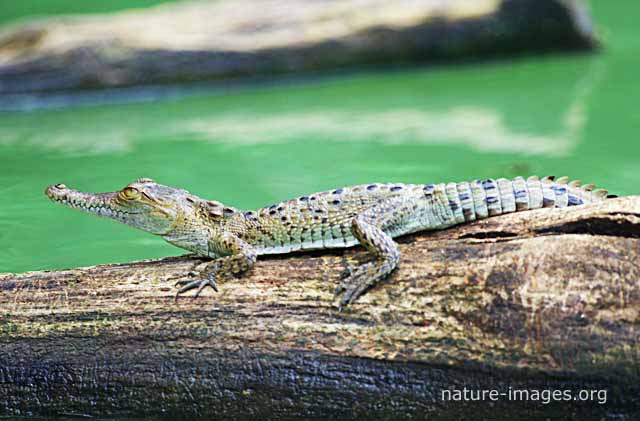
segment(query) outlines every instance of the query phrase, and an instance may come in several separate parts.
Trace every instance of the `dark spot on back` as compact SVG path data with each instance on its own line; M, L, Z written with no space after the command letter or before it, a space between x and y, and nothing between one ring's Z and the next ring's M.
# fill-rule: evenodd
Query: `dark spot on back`
M247 211L243 212L243 214L247 219L252 220L257 220L257 217L253 211Z
M567 192L567 188L564 186L553 185L552 188L556 193L563 194Z
M569 193L568 200L568 205L579 205L583 204L583 200L578 197L574 195L570 194Z
M340 188L335 190L331 193L338 195L336 194L339 194L343 193L343 188Z
M390 188L390 191L397 191L402 189L402 186L394 186Z
M309 197L307 196L303 196L298 199L301 201L308 201L309 199Z
M340 200L336 199L331 202L334 205L339 205L341 203Z
M489 179L488 179L484 181L483 180L482 185L485 190L489 190L497 188L493 180Z
M372 190L376 188L377 186L376 184L372 184L367 186L367 190Z

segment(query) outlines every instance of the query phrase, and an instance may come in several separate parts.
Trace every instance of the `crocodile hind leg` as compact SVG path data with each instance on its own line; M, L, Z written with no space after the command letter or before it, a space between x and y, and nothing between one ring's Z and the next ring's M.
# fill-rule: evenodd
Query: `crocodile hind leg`
M343 292L339 305L341 309L355 301L369 289L388 276L397 266L400 257L400 253L396 244L390 235L386 233L385 229L401 223L402 219L417 206L417 200L413 200L404 198L391 200L383 202L355 217L352 221L351 231L361 245L374 255L375 259L356 268L340 283L335 292L336 297Z

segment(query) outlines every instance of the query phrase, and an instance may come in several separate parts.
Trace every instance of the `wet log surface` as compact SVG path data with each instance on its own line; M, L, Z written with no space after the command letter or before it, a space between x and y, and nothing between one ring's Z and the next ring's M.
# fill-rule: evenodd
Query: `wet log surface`
M475 60L490 57L546 51L589 50L597 45L590 17L583 0L398 0L391 2L384 0L220 0L213 2L178 2L141 11L131 11L101 16L53 18L13 25L0 31L0 94L25 93L200 81L223 81L245 77L268 77L293 73L343 70L354 66L441 62L445 60Z
M497 217L439 232L418 234L401 239L402 264L390 279L370 292L345 311L339 312L331 301L333 291L346 264L365 261L368 255L361 249L265 258L245 277L224 282L219 293L206 291L198 299L181 298L175 303L172 276L184 274L200 261L190 256L65 270L0 275L0 415L51 414L128 415L135 414L228 417L328 417L425 418L433 416L503 418L534 419L541 416L611 417L628 420L640 414L640 195L566 209L544 209ZM476 390L607 390L606 405L594 400L551 402L512 400L462 402L442 400L442 390L465 388Z

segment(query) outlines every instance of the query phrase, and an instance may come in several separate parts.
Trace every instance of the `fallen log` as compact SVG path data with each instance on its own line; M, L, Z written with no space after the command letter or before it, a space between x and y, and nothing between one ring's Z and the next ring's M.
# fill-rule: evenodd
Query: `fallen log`
M583 0L419 0L328 0L313 2L302 0L219 0L214 2L194 1L163 5L141 11L137 10L99 16L58 17L12 25L0 32L0 94L37 92L235 79L241 77L262 77L303 72L334 71L356 66L439 62L443 60L473 60L490 57L546 51L592 50L597 44L590 16Z
M340 313L332 303L332 294L345 265L368 259L363 249L264 258L245 278L226 280L218 294L206 290L198 299L182 297L175 301L171 277L186 273L201 261L191 256L63 270L0 275L0 415L37 414L112 416L137 415L199 415L220 418L336 417L417 418L436 416L513 419L526 411L534 419L542 415L555 419L568 415L632 417L640 415L640 195L579 207L540 210L505 215L439 232L418 234L401 239L402 264L389 280ZM458 400L447 392L462 390L534 391L571 390L573 400L508 399ZM591 392L591 399L578 399L579 391Z

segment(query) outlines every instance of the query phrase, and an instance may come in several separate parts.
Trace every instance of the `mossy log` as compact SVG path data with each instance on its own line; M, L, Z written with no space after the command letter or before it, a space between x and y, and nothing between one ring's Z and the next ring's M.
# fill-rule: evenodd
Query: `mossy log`
M394 0L327 0L312 2L305 0L218 0L178 2L141 11L130 11L100 16L54 18L12 25L0 32L0 94L53 91L155 84L252 78L304 72L334 71L356 66L438 62L444 60L472 60L496 56L555 50L589 50L597 45L590 17L583 0Z
M198 298L182 297L176 301L172 278L188 272L201 261L191 256L65 270L0 275L0 414L175 415L223 418L333 417L420 418L439 416L517 419L560 416L632 417L640 415L640 195L564 209L544 209L501 216L442 231L400 238L401 266L391 277L341 313L331 299L344 266L368 259L363 248L263 258L245 277L224 281L218 294L207 290ZM463 402L442 400L442 390L467 389L592 390L607 390L606 405L595 400L550 402L497 400Z

